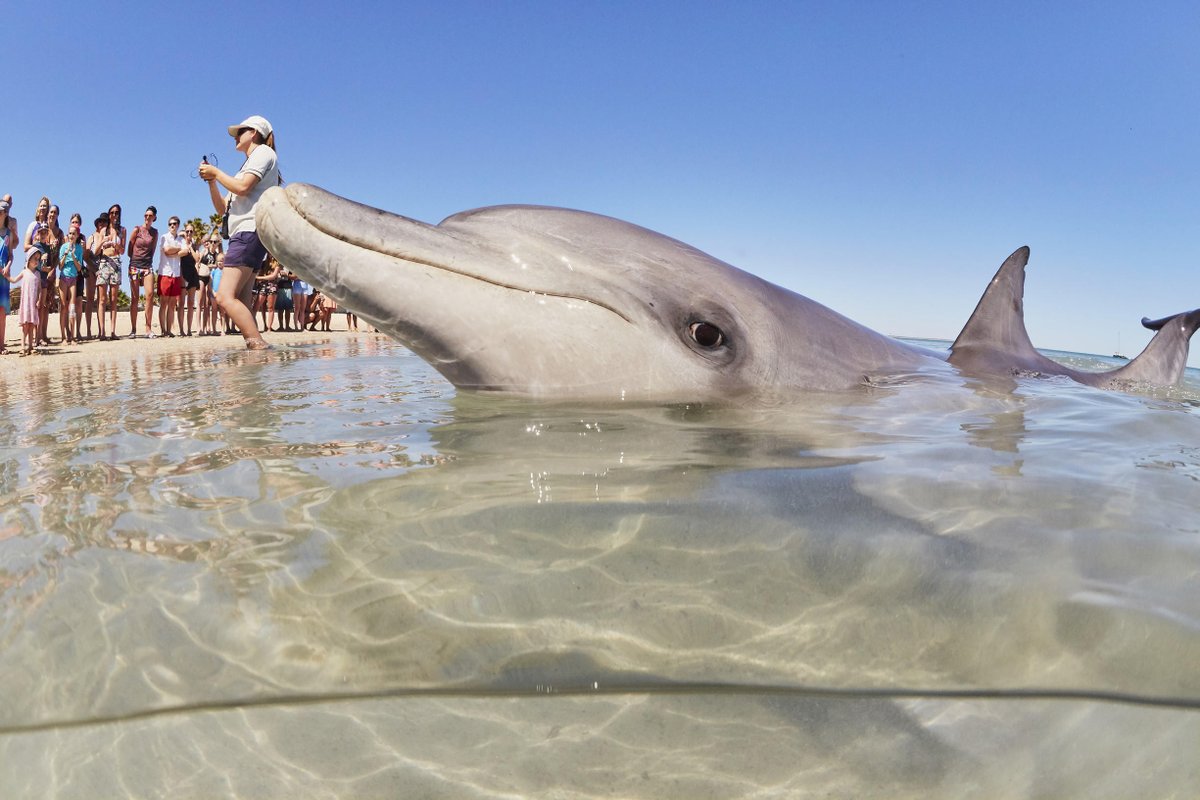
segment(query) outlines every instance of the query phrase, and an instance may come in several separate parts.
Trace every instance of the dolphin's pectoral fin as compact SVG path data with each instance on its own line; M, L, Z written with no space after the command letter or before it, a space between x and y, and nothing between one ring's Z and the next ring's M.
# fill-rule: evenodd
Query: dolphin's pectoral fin
M1143 351L1127 365L1109 374L1114 381L1142 383L1157 385L1171 385L1178 383L1186 367L1191 337L1200 326L1200 308L1157 320L1142 319L1143 326L1157 332Z
M1034 349L1026 329L1023 312L1023 301L1025 270L1031 250L1026 246L1015 250L1003 263L989 284L971 316L952 346L949 361L959 367L969 369L975 368L987 371L1040 371L1049 368L1048 360Z

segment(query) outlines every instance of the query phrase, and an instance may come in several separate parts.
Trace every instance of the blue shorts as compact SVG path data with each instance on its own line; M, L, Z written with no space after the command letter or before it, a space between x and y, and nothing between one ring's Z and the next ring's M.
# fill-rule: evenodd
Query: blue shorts
M257 231L244 231L233 234L229 242L229 246L225 256L224 267L248 267L256 270L262 266L267 256L267 251L257 235Z

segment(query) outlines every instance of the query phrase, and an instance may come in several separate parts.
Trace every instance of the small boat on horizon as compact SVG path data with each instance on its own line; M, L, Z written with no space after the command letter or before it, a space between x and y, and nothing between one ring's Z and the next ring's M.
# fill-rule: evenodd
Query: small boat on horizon
M1112 358L1120 360L1129 361L1128 357L1121 354L1120 351L1120 335L1118 331L1118 343L1117 347L1115 351L1111 356Z

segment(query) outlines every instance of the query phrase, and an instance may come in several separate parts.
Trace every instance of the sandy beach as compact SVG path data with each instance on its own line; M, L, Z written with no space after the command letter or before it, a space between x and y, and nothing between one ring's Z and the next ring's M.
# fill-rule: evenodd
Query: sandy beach
M86 340L66 345L60 341L58 314L51 314L47 331L52 344L41 348L31 356L21 356L21 327L15 314L8 316L4 336L5 355L0 355L0 374L13 375L32 370L55 369L82 363L119 360L132 356L144 357L152 353L175 353L189 351L244 350L244 341L240 334L215 336L184 336L148 338L140 315L138 339L129 339L131 324L128 310L118 313L116 334L121 338L115 341ZM347 330L346 314L338 313L331 318L331 331L266 332L263 337L275 346L327 341L333 338L374 337L383 335L373 332L368 324L360 320L358 331ZM154 332L160 333L156 321ZM97 330L93 319L93 334Z

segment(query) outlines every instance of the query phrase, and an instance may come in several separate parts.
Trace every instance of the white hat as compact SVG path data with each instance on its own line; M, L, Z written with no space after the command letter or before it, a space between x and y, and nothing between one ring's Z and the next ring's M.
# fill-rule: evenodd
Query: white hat
M261 134L264 140L271 135L273 129L269 122L262 116L252 115L240 123L235 125L228 126L228 133L236 139L239 129L250 128Z

